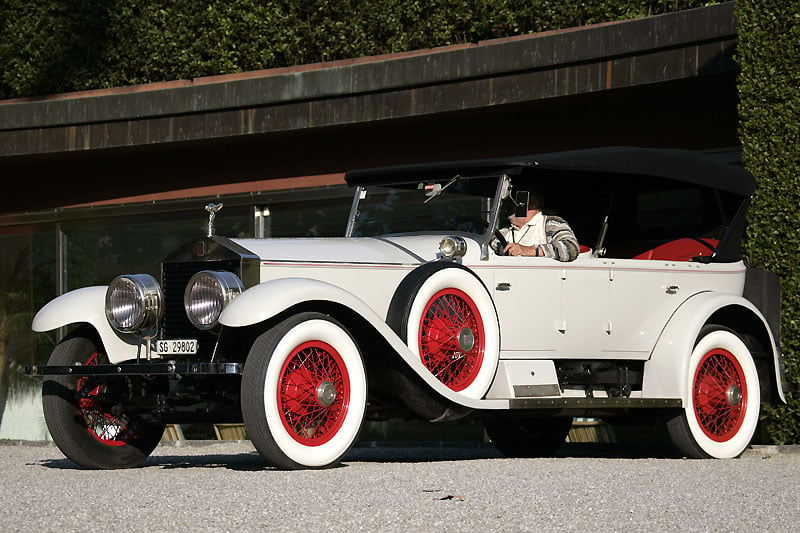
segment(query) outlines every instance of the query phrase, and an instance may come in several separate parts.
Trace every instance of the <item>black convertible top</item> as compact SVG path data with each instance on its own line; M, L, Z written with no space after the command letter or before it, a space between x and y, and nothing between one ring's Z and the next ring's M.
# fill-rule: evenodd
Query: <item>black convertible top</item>
M525 174L539 170L612 174L665 178L698 184L725 191L744 197L751 197L755 190L755 178L745 169L716 161L706 156L688 150L629 147L604 147L516 157L476 160L469 160L396 166L350 171L344 176L349 185L373 185L448 178L458 174L469 176L506 173L510 175Z

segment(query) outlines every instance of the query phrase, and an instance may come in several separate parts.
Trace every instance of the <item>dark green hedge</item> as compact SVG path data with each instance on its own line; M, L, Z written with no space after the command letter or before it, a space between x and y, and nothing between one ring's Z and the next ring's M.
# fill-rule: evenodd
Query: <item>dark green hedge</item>
M694 0L600 0L589 2L565 2L558 0L94 0L3 0L0 4L0 99L197 77L434 47L653 14L717 3Z
M768 268L780 276L783 291L782 310L782 349L786 359L788 375L792 384L800 383L800 322L798 318L800 311L800 156L800 32L800 13L797 0L739 0L736 7L739 34L738 59L742 69L739 81L740 105L740 132L745 166L756 176L759 185L750 214L746 248L754 263ZM800 395L792 394L788 406L767 410L766 428L771 438L778 443L800 443Z

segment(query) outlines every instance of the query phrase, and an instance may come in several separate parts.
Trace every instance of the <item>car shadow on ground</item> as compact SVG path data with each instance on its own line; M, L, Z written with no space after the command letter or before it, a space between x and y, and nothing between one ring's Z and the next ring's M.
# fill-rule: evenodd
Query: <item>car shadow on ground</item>
M223 468L238 471L259 471L273 468L256 452L232 454L184 455L179 453L167 455L154 455L145 460L138 468L181 469L186 468ZM68 459L61 459L48 459L33 463L47 468L68 470L81 468Z
M507 457L491 443L415 443L411 442L377 443L359 443L345 456L344 461L373 462L409 462L456 461L490 459L502 459ZM654 458L673 459L682 458L681 454L672 445L642 445L595 443L566 443L552 456L556 458L603 458L632 459Z
M504 455L491 443L469 442L359 442L346 454L341 464L333 468L343 468L354 462L403 463L465 461L494 459L505 459ZM186 468L222 468L238 471L257 471L274 469L256 452L221 454L182 454L176 450L169 454L156 453L147 459L139 468L181 469ZM554 454L555 458L643 459L647 458L680 459L681 455L674 447L667 445L642 445L595 443L566 443ZM43 460L32 464L55 469L80 469L77 465L66 458Z

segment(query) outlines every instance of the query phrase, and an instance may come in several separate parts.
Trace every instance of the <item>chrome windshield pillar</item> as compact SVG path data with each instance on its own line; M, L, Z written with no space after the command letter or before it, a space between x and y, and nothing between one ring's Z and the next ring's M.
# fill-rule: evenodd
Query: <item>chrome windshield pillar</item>
M361 199L364 198L366 191L363 186L357 186L355 192L346 228L345 237L348 238L352 237L352 235L358 211L358 204Z
M481 250L480 259L486 261L489 257L489 253L490 244L494 235L494 231L497 226L499 216L503 200L508 196L510 188L510 179L508 174L503 174L498 182L497 188L492 208L490 213L488 230L481 244Z

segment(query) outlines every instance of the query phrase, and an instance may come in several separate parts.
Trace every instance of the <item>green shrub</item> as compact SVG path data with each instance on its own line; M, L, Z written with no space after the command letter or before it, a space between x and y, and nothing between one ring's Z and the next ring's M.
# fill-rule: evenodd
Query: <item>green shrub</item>
M746 249L755 264L768 268L780 276L783 291L782 310L782 350L785 356L789 382L800 383L800 324L798 320L800 283L798 272L800 265L800 94L800 13L797 1L771 0L739 0L736 7L739 29L738 59L742 69L739 81L740 107L740 137L742 142L744 164L758 179L758 187L750 213ZM800 443L800 396L792 394L787 406L766 410L766 430L773 440L779 443Z
M117 0L5 0L0 3L0 99L181 79L422 49L667 12L716 3L693 0L601 0L590 2L565 2L558 0Z

